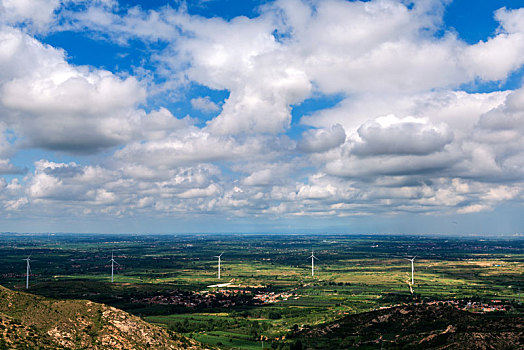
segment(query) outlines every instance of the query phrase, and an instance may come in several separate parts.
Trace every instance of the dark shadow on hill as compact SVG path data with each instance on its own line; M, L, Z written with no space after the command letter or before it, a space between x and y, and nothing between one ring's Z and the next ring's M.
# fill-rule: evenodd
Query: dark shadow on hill
M301 344L304 349L436 349L524 349L524 317L518 316L475 314L461 310L449 305L423 305L402 306L347 316L333 323L313 328L307 327L293 335L292 339Z

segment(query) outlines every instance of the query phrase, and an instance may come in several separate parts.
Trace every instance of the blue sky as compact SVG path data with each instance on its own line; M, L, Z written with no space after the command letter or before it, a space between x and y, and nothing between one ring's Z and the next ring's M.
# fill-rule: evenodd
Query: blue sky
M524 9L519 1L484 1L474 4L464 0L278 1L0 0L0 191L1 231L40 232L301 232L519 235L524 225L520 216L524 191L524 88Z

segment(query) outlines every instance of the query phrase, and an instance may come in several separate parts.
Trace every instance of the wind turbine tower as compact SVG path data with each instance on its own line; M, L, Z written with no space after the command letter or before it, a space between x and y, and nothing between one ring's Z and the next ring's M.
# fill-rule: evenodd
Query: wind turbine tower
M29 285L29 276L31 271L30 266L30 262L31 260L29 255L28 258L24 259L22 259L26 261L26 289L28 289Z
M411 262L411 273L412 271L411 275L412 279L411 280L411 285L414 285L414 261L417 256L414 256L412 259L406 258L405 259Z
M220 255L216 256L213 256L218 258L218 279L222 278L221 277L221 256L222 256L224 252L223 251Z
M320 260L315 256L314 255L313 249L311 255L309 258L311 258L311 275L313 278L314 274L314 260Z
M114 278L114 264L121 265L117 263L114 259L114 256L112 251L111 261L110 259L111 265L111 281L113 284Z

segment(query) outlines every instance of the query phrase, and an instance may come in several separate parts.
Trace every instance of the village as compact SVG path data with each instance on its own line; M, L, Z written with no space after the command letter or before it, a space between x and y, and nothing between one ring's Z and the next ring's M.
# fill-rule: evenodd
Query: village
M171 291L167 295L162 294L149 297L131 299L131 303L168 305L176 305L190 308L205 307L216 307L229 308L244 305L261 305L271 303L276 303L290 299L297 299L301 296L293 292L283 292L279 293L273 292L267 292L238 289L218 289L211 291L207 290L191 292L177 290Z

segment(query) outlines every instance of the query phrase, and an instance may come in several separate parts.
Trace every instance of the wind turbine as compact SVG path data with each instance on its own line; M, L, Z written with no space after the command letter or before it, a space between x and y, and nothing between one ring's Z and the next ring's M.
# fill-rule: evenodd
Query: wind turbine
M311 276L314 276L314 260L320 260L315 256L314 255L313 249L310 257L307 258L311 258Z
M213 256L218 258L218 279L222 278L221 277L221 256L222 256L224 252L223 251L220 255L216 256Z
M409 261L411 261L411 270L412 274L411 272L412 277L411 281L411 285L414 285L414 261L417 256L415 256L411 259L407 258L404 258Z
M26 261L26 289L28 289L29 285L29 276L31 271L30 267L30 263L31 259L29 254L28 258L24 259L21 259Z
M112 250L112 254L110 262L111 262L111 280L112 284L114 280L113 275L114 277L114 264L121 265L117 263L114 259L113 251Z

